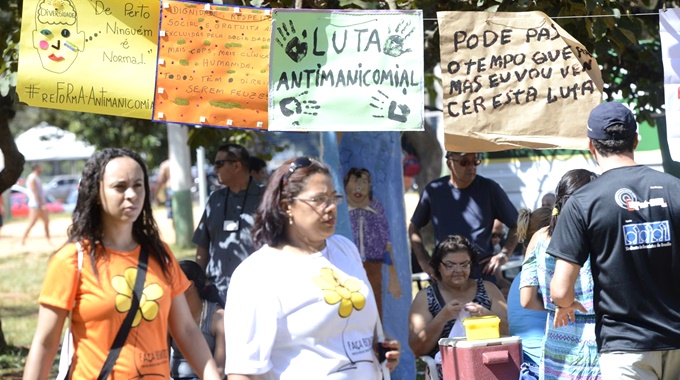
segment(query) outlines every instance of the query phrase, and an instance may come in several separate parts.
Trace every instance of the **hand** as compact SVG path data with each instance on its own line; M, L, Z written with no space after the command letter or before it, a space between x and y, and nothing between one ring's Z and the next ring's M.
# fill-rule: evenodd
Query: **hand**
M570 322L574 322L575 318L575 311L578 310L584 313L588 312L583 305L579 301L574 300L570 306L563 308L556 305L556 311L554 321L554 327L560 327L567 326Z
M465 307L459 300L455 299L446 304L440 313L445 313L443 314L446 318L446 320L450 320L458 317L460 313Z
M401 350L400 342L396 340L389 340L380 344L384 347L390 349L385 356L387 360L386 364L387 368L391 371L398 365L400 357L400 348Z
M465 305L465 310L469 311L471 316L475 317L487 315L488 310L484 307L481 305L477 303L470 302Z
M487 264L483 269L483 273L488 274L492 274L501 266L507 262L507 255L497 254L493 256L492 256Z

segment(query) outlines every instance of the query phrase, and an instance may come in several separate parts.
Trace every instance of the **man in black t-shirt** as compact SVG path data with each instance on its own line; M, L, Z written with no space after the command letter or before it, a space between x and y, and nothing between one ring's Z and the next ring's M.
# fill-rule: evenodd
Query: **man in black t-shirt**
M680 179L637 164L634 160L633 152L638 143L635 118L631 112L619 102L602 103L592 111L588 120L589 149L603 172L599 178L575 192L562 209L547 252L558 259L551 285L551 296L557 308L555 326L563 326L573 319L575 310L583 310L583 306L574 299L574 285L581 265L590 258L594 278L597 344L600 352L601 373L604 379L636 378L643 379L680 379L680 241L676 235L680 232Z

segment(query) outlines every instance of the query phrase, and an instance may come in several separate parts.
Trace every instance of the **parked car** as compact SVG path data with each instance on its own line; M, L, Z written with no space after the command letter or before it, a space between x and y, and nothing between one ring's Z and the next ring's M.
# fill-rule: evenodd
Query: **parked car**
M52 178L44 187L47 194L50 195L56 199L63 202L69 195L74 189L77 189L80 179L80 175L59 175Z
M11 204L10 209L12 217L25 217L29 215L28 198L29 198L27 189L18 185L13 185L11 189L10 202ZM55 200L51 195L47 195L47 201L46 206L49 213L56 213L65 211L62 204Z
M77 203L78 195L78 189L76 188L77 189L73 189L62 204L63 208L65 212L71 213L74 211L76 203Z

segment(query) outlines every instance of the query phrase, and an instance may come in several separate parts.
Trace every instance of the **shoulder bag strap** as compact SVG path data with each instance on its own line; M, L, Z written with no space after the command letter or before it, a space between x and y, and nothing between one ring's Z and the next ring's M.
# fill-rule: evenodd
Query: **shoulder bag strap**
M131 328L132 323L138 309L144 284L148 266L148 255L143 245L140 250L140 254L137 274L134 287L131 306L117 334L97 380L104 380L108 378L119 355L124 345Z
M440 291L436 282L432 282L431 285L432 288L436 299L439 304L441 310L444 308L446 304Z
M58 366L59 370L56 379L59 380L64 380L70 377L72 357L73 355L72 320L73 309L76 305L75 299L71 310L69 310L68 319L68 326L64 334L64 335L60 351L60 357ZM80 282L83 259L83 251L80 242L76 242L77 255L77 279L78 287L80 286Z

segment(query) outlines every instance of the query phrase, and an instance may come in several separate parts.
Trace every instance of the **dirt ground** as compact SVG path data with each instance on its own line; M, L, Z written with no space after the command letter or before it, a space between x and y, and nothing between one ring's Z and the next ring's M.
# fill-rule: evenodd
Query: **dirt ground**
M63 213L51 215L49 225L51 239L48 241L45 236L44 228L41 219L37 222L30 232L29 236L24 246L21 245L21 239L28 225L28 220L24 218L6 221L4 225L0 230L0 257L22 254L27 254L33 252L45 252L59 248L66 241L67 235L67 229L71 222L71 218L69 214ZM175 235L171 220L166 217L165 208L154 208L154 215L163 239L169 244L175 243ZM193 209L194 215L194 225L197 226L203 211L202 207L194 205Z
M21 238L29 222L24 218L7 221L0 230L0 257L10 255L27 254L31 252L44 252L59 248L66 240L66 231L71 222L70 214L61 213L51 215L49 225L51 238L49 243L45 237L44 229L41 221L36 222L30 233L25 246L21 246ZM170 244L175 244L175 235L171 220L167 219L164 207L155 207L154 216L159 227L163 240ZM405 198L405 219L409 220L418 201L419 197L417 193L406 193ZM194 204L193 211L194 227L197 226L204 208Z

